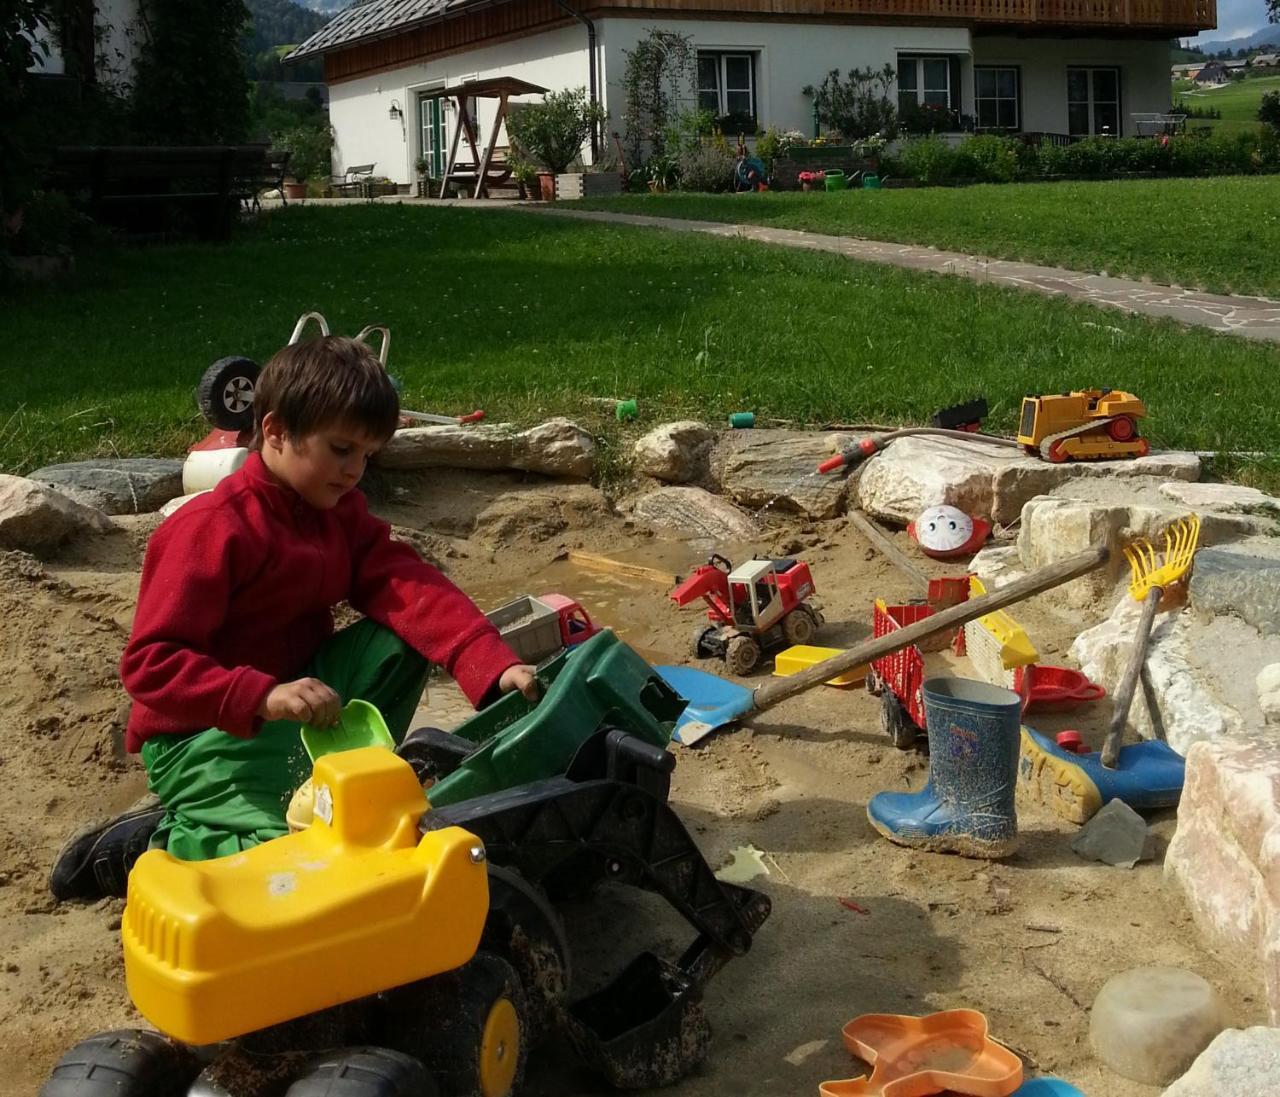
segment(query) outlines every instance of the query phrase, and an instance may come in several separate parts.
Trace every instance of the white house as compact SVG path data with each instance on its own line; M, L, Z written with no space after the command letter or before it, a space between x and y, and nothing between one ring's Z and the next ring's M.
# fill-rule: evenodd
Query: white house
M34 37L41 46L33 70L48 76L61 76L70 72L105 84L123 88L131 82L141 33L139 22L139 0L76 0L65 5L70 22L77 29L69 32L66 41L46 27L40 27Z
M335 140L335 172L351 164L375 163L377 172L401 183L412 180L414 162L421 153L440 168L455 121L438 91L467 81L508 76L552 89L584 86L605 105L616 127L623 115L625 55L655 26L690 36L698 49L698 100L721 114L747 114L761 125L812 132L812 103L801 91L835 69L895 67L899 100L941 105L973 117L981 128L1061 134L1135 134L1133 116L1169 110L1170 41L1216 27L1216 0L370 0L344 11L292 53L291 59L323 54ZM477 101L481 139L488 139L494 104Z

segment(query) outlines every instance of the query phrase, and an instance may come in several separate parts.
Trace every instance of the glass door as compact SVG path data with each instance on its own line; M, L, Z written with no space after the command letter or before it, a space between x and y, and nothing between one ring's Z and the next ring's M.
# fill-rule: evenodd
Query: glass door
M1074 136L1099 135L1120 136L1120 71L1115 67L1099 68L1072 67L1067 69L1067 88L1069 133Z
M443 122L440 96L419 95L420 134L420 155L429 162L431 177L438 179L443 175L445 154Z

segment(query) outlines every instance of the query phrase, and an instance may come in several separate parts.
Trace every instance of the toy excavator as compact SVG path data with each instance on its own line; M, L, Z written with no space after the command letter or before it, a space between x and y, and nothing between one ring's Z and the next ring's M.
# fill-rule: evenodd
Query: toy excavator
M1148 412L1141 400L1133 394L1117 390L1088 389L1057 395L1026 396L1023 400L1017 441L1028 453L1053 463L1060 463L1070 460L1094 460L1146 456L1150 450L1150 443L1138 435L1136 420L1145 417Z
M693 647L699 657L719 656L736 675L748 675L757 668L764 650L775 647L809 644L825 619L815 605L807 604L816 594L808 565L793 559L753 559L736 568L726 558L716 554L673 591L670 598L681 607L700 597L706 601L708 625L698 626Z
M685 702L635 653L607 630L538 668L544 697L535 707L513 693L450 733L419 728L399 748L365 747L317 757L313 774L314 818L307 828L234 855L205 862L182 862L157 849L143 854L132 871L122 928L127 988L140 1013L160 1031L120 1030L86 1038L61 1058L40 1097L516 1097L529 1050L554 1029L562 1032L586 1063L621 1088L650 1088L682 1078L706 1056L711 1031L701 1002L704 985L729 959L745 953L771 909L765 894L719 882L666 799L675 758L665 748ZM641 951L609 982L571 999L571 940L557 904L606 883L647 890L664 900L695 929L694 940L676 960Z

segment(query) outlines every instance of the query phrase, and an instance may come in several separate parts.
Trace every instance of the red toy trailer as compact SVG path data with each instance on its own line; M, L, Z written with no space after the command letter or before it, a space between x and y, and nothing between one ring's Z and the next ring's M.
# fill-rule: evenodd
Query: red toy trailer
M748 675L756 668L766 648L809 644L824 619L815 605L804 604L813 598L815 591L808 564L794 559L753 559L736 568L724 556L714 555L669 595L681 607L700 597L707 603L707 625L699 628L695 636L695 652L699 657L720 656L734 674Z
M924 656L918 645L912 645L873 662L867 681L867 691L881 698L881 725L899 750L912 749L917 735L925 727L925 715L921 688L924 680ZM923 603L889 606L882 599L876 599L873 616L873 635L878 638L933 615L934 607Z

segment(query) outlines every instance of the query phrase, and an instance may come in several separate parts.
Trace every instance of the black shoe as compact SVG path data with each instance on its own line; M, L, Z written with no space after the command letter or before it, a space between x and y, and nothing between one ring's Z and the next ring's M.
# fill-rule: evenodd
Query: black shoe
M155 807L129 812L103 824L96 825L73 836L60 851L51 872L49 884L54 898L59 901L74 899L93 900L109 897L125 898L129 872L141 854L147 850L151 836L165 814L163 808Z

